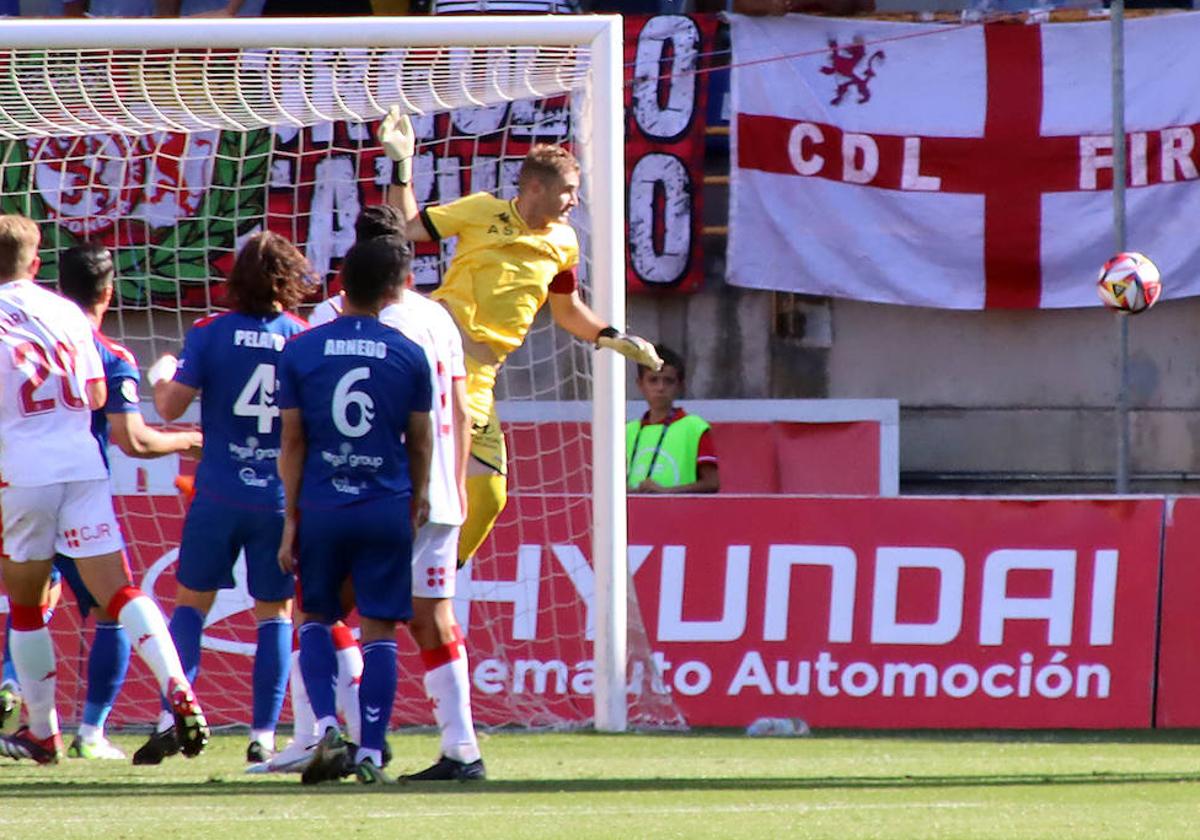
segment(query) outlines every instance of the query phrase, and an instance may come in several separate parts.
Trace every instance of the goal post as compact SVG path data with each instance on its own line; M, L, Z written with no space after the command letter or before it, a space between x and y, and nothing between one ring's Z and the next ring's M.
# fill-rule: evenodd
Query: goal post
M202 198L176 190L172 233L160 241L137 244L118 266L147 277L116 309L117 336L133 343L145 364L180 338L189 314L213 305L211 297L186 298L182 288L174 289L177 311L165 316L152 303L169 282L209 282L203 271L217 262L214 252L271 223L272 207L262 198L250 215L219 197L266 189L277 174L269 154L259 163L246 151L255 132L298 130L341 121L363 127L397 104L416 117L558 95L576 102L574 148L583 166L587 264L581 269L592 307L603 320L623 328L625 320L623 38L621 16L457 17L440 18L6 20L0 55L0 137L4 211L29 213L55 235L44 242L45 279L52 279L55 251L100 229L124 243L122 227L148 226L162 219L138 216L113 182L132 178L127 171L135 159L148 170L167 157L182 171L190 165L211 194ZM591 428L591 479L591 548L594 573L594 725L602 731L623 731L628 727L627 548L624 460L625 360L613 354L592 352L590 358ZM101 188L116 195L113 219L96 221L97 210L51 206L84 177L86 205ZM135 138L168 134L185 137L178 146L138 149ZM193 213L212 216L183 233L185 197ZM368 176L385 185L384 160ZM495 189L503 191L503 165L497 164ZM175 318L175 329L154 326L165 317ZM125 324L149 323L144 337ZM243 132L242 140L227 140L225 133ZM73 146L97 135L108 139Z

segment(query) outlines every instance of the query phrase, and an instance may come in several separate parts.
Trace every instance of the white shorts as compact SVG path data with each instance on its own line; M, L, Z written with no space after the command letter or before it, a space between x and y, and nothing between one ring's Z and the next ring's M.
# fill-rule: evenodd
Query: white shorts
M6 486L0 489L0 513L2 517L2 537L3 553L15 562L50 560L58 553L71 558L85 558L122 551L124 544L113 507L109 479L98 479L32 487Z
M414 542L412 556L412 597L436 599L450 598L454 596L457 567L457 551L460 526L455 526L427 523L418 530Z

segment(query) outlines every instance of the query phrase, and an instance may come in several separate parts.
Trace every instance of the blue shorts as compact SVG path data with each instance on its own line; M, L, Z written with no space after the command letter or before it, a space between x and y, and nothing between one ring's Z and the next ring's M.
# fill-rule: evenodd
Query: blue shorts
M283 512L244 509L225 504L199 492L189 508L183 528L176 576L179 583L193 591L206 592L234 588L233 569L240 551L245 550L248 592L255 600L267 602L284 601L294 596L294 576L281 571L277 559L283 521Z
M329 511L302 511L298 527L298 562L302 611L321 620L332 621L344 616L340 596L342 585L347 577L352 581L356 608L362 617L390 621L408 621L412 616L411 565L412 542L411 523L411 498L408 494L371 500Z
M82 617L86 619L92 609L100 606L87 588L80 575L75 560L60 554L54 557L51 579L51 585L57 583L60 579L65 581L72 591L76 600Z

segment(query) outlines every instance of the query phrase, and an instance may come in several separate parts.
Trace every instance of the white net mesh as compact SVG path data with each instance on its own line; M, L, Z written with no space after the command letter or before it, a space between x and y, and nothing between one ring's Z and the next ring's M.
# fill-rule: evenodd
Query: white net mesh
M226 49L0 52L0 136L0 210L30 215L43 227L43 279L53 280L58 252L82 240L101 241L115 250L119 291L104 328L147 364L163 352L175 352L192 320L222 307L224 277L240 241L257 230L272 229L299 244L332 290L340 258L353 242L353 221L362 207L383 201L391 165L374 142L374 121L396 102L411 110L419 139L415 184L419 203L440 203L480 190L512 196L519 162L534 141L562 142L583 150L574 130L587 82L587 49L484 46L471 49ZM485 725L567 726L592 717L589 428L579 402L591 398L590 350L554 328L543 313L525 345L505 365L496 394L520 421L509 425L510 505L462 581L456 607L469 641L477 719ZM178 464L162 461L117 464L119 500L136 572L168 612L174 597L173 566L184 512L171 484ZM207 621L198 692L215 724L249 721L254 626L241 572L238 589L222 592ZM657 727L683 723L669 697L651 688L651 658L637 611L631 609L632 723ZM62 714L73 721L82 707L85 644L73 610L61 609L52 624L61 655ZM394 720L407 725L431 723L415 646L402 634L402 682ZM137 663L112 719L116 723L147 723L157 714L151 678ZM426 291L436 285L452 251L453 243L423 246L416 263L417 283ZM587 171L581 207L573 221L581 234L585 295L588 281Z
M0 138L61 137L101 133L140 134L160 132L246 131L273 126L305 126L342 120L360 122L378 119L393 104L402 104L410 113L429 113L546 96L582 87L587 70L586 53L572 47L480 46L476 47L392 49L239 49L53 50L0 51Z

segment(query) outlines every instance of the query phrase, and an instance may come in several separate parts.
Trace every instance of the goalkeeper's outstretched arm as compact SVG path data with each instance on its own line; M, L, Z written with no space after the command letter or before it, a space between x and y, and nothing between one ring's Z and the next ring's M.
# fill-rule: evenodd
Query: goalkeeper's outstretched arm
M593 343L598 348L612 349L638 364L657 371L663 364L651 342L638 336L626 334L607 324L581 300L577 291L566 293L550 293L548 297L553 318L558 325L579 339Z

